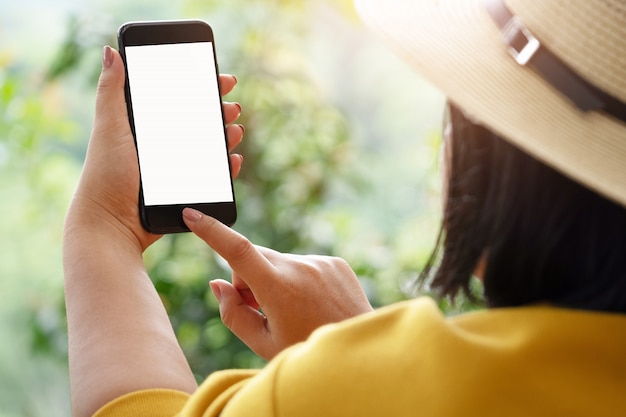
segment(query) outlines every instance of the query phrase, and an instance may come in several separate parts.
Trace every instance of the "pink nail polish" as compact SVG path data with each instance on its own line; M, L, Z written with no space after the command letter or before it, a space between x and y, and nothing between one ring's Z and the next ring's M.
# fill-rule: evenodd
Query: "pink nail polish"
M107 45L103 49L103 56L102 63L104 68L106 68L110 67L113 61L113 55L111 47Z
M218 301L219 302L221 298L221 290L218 284L212 281L209 284L212 291Z
M190 208L185 208L182 213L184 218L189 221L192 222L197 222L202 219L203 216L202 213L194 209Z

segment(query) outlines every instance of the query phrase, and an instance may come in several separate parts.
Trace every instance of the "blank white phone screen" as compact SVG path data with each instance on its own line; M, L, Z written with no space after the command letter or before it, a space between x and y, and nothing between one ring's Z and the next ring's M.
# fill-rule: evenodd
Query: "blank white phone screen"
M226 145L212 43L208 42L133 46L127 46L125 52L144 200L145 206L160 205L229 202L234 201L229 170Z

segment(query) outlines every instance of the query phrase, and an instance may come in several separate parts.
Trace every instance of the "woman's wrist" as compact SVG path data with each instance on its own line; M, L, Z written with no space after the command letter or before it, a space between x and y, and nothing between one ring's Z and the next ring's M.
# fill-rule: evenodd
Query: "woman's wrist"
M135 252L140 256L146 248L159 239L160 235L154 235L145 231L139 222L138 209L132 210L124 215L110 211L94 200L84 196L76 195L70 204L65 221L64 240L66 244L76 240L79 246L86 238L88 242L100 241L108 245L125 246L127 250Z

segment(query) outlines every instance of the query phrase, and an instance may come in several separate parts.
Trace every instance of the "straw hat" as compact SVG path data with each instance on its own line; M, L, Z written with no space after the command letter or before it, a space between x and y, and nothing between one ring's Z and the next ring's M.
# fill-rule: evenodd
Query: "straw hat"
M626 68L626 0L356 0L357 9L365 22L388 41L411 65L443 91L450 99L483 124L542 161L577 181L626 207Z

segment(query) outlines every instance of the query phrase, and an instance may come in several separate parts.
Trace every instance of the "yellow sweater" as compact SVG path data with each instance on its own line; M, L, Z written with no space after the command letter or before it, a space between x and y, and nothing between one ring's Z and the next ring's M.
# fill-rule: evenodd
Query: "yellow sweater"
M381 309L373 313L319 329L306 342L287 349L260 371L223 371L212 374L193 395L167 390L151 390L128 394L106 405L97 413L97 417L121 416L185 416L257 417L276 416L306 417L355 416L525 416L583 416L587 417L626 416L626 316L561 309L544 306L497 309L444 318L431 299L421 298Z

